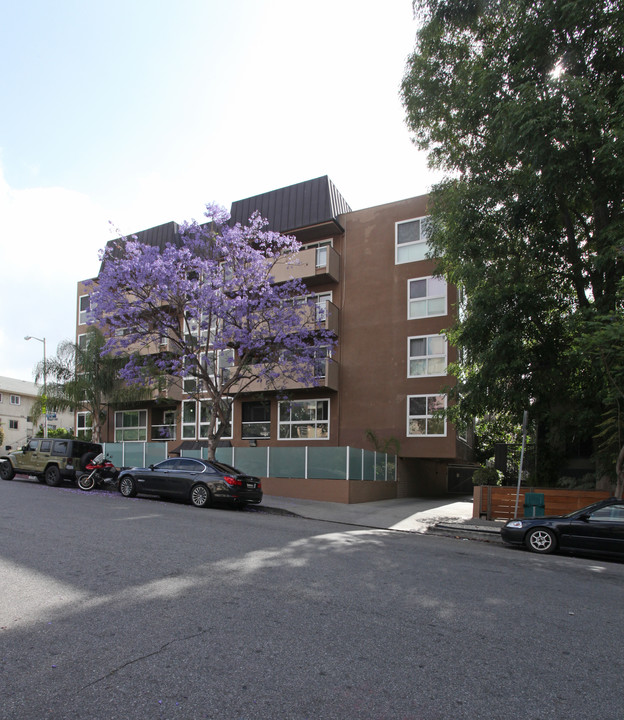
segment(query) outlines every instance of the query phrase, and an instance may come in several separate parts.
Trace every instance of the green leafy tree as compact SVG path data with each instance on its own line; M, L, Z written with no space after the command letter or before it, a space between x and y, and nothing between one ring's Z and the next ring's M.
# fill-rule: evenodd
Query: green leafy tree
M74 433L64 428L56 428L48 431L48 438L67 439L72 439L75 437ZM43 427L41 427L37 433L36 437L42 437L44 432Z
M430 241L434 254L440 258L439 272L465 292L458 321L448 332L449 340L460 349L459 361L451 368L458 380L454 393L458 417L482 416L491 412L519 419L527 407L538 424L540 470L551 480L570 446L589 441L605 408L606 371L579 340L584 337L598 352L601 339L591 328L595 321L622 325L618 307L618 284L624 272L624 161L624 8L611 0L555 2L547 0L423 0L414 5L423 22L402 84L402 96L415 144L429 151L430 163L448 175L432 192Z
M109 406L122 404L151 398L151 387L133 385L128 387L119 376L119 371L127 362L127 358L120 358L102 353L106 340L99 328L91 327L86 334L86 341L82 346L67 340L59 344L56 356L47 359L47 410L57 410L89 411L91 417L92 437L93 442L101 442L102 428L106 422ZM32 407L33 423L42 414L42 399L40 395ZM39 382L43 376L43 362L37 365L34 381Z
M605 316L596 317L588 322L584 333L578 340L578 351L583 353L601 368L604 380L602 388L596 388L600 393L604 408L601 422L597 425L595 438L598 444L597 458L600 470L610 475L610 469L615 466L616 484L615 496L621 497L624 490L624 361L621 350L624 345L624 303L620 302L616 313ZM624 282L620 286L624 291Z

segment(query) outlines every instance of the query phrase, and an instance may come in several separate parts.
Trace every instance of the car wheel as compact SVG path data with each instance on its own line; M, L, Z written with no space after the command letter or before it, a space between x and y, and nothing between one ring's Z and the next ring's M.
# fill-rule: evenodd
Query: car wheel
M86 491L91 491L95 486L95 479L93 475L89 473L84 473L79 476L77 480L77 484L80 489Z
M550 530L543 528L535 528L528 533L525 539L526 546L533 552L545 554L553 552L556 548L557 544L555 536Z
M2 461L0 464L0 478L7 481L12 480L15 475L15 471L9 461Z
M210 492L205 485L198 484L194 486L191 490L190 498L193 505L197 507L208 507L211 503L211 499Z
M49 465L46 469L44 473L44 477L46 485L54 487L59 485L61 481L61 475L58 466L54 465Z
M129 476L125 476L120 480L119 487L119 492L125 497L135 497L137 493L136 486L133 478Z

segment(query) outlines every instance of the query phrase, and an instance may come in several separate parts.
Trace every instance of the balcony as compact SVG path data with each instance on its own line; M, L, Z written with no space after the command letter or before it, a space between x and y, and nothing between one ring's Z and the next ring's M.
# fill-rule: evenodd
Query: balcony
M301 279L309 286L331 282L339 282L340 276L340 256L330 245L316 248L303 249L297 254L295 260L279 260L273 269L273 276L276 282L285 282L291 279Z
M323 300L310 309L309 319L305 320L311 324L318 324L320 328L329 331L338 337L339 325L339 308L333 303L328 300Z
M329 390L338 391L339 387L339 364L330 358L319 358L315 362L316 378L315 376L316 386L311 383L306 384L289 379L285 379L279 386L279 390L288 390L286 391L320 388L324 388ZM274 388L269 388L266 380L257 380L246 387L244 393L272 392Z

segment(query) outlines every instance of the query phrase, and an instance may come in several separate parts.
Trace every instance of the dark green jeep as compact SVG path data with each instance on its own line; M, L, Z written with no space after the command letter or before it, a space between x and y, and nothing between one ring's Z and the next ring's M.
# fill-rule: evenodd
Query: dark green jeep
M103 450L100 444L77 440L42 438L31 438L20 451L16 451L0 457L0 479L11 480L17 472L37 477L40 482L44 482L51 486L58 486L62 480L76 480L76 472L84 470L87 463Z

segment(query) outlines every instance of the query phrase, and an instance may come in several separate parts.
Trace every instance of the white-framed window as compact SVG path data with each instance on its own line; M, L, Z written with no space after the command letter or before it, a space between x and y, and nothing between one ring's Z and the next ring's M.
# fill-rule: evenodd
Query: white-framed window
M457 438L463 442L468 443L468 425L465 421L460 421L456 426L456 430Z
M271 424L271 404L267 401L246 401L241 404L242 429L241 436L244 439L265 439L270 438Z
M223 381L227 381L231 369L234 363L234 349L213 350L213 349L202 355L202 364L205 363L209 374L215 383L218 376Z
M327 292L317 293L313 293L306 295L294 297L284 301L284 305L291 306L296 308L304 306L312 301L315 306L315 321L321 323L325 321L327 316L327 304L332 302L333 294L331 290Z
M204 400L200 401L200 405L199 418L198 416L196 400L185 400L182 404L182 439L205 439L208 437L209 425L209 413L211 402L210 400ZM222 437L224 439L232 439L232 423L230 418L230 422Z
M188 315L184 319L185 324L184 329L185 337L185 341L190 344L194 341L200 346L204 347L209 344L212 344L216 331L216 319L213 315L209 326L208 319L209 315L201 314L199 319Z
M305 400L283 401L278 403L278 423L279 427L278 436L279 440L297 440L301 439L314 440L329 440L329 399L320 399L318 400Z
M331 360L331 347L327 346L319 346L314 352L314 378L318 380L326 379L327 374L328 364L328 360Z
M4 402L3 401L3 397L1 392L0 394L0 403Z
M77 336L77 345L80 350L84 350L86 348L87 344L87 337L88 337L87 333L82 333Z
M79 297L79 316L78 321L79 325L83 325L87 323L87 316L90 309L90 295L83 295Z
M447 366L447 343L445 335L432 335L426 336L408 337L408 377L420 377L445 375Z
M234 363L234 350L229 348L221 350L210 350L200 354L200 365L211 377L213 381L216 385L218 376L220 382L225 382L229 379L229 374ZM204 389L204 382L199 378L187 373L183 378L183 391L188 394L200 392Z
M316 260L315 264L317 268L326 267L327 265L327 259L328 253L327 248L333 246L333 239L326 239L323 240L303 245L301 249L304 250L316 248Z
M332 291L327 291L329 292L317 293L312 296L316 306L316 322L324 322L327 317L327 304L332 302Z
M420 261L426 259L429 248L427 240L428 236L428 217L421 217L395 223L395 246L396 250L395 263L400 264L409 262Z
M183 377L183 392L189 394L201 391L202 386L201 379L197 378L193 375L189 374L185 374ZM187 368L190 363L185 363L185 372L188 372Z
M440 437L446 436L446 418L442 416L438 416L437 413L446 408L446 396L441 394L434 394L430 395L416 395L408 396L407 401L407 437L437 436Z
M443 278L435 277L422 277L408 280L408 319L418 319L427 317L442 316L447 315L447 286L446 282Z
M9 429L16 430L18 430L19 429L18 424L18 420L14 419L9 419Z
M115 412L115 442L147 442L147 410L130 410L128 411L119 411Z
M158 442L167 441L173 441L177 439L177 414L175 409L158 406L154 406L151 411L150 435L152 441Z
M83 439L90 440L92 436L92 426L91 413L86 411L81 411L77 413L76 420L76 437Z
M204 439L208 438L209 428L209 413L213 402L209 400L202 400L200 404L199 431L199 438ZM220 437L223 439L232 439L232 427L233 423L232 410L232 405L231 400L227 399L226 402L228 402L230 406L230 421L226 427L222 436Z
M20 405L21 403L21 397L18 395L10 395L10 404L13 405Z
M124 327L116 328L114 332L116 337L124 337L130 334L137 333L139 328L130 326L126 326Z
M196 439L197 427L197 402L194 400L185 400L182 404L182 439Z

